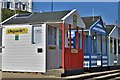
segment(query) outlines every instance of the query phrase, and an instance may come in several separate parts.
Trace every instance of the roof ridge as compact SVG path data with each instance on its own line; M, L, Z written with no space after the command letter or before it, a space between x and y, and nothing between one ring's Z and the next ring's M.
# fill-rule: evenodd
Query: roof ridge
M54 13L59 12L63 12L72 11L70 10L65 10L63 11L59 11L47 12L32 12L35 13L42 13L40 14L45 13Z

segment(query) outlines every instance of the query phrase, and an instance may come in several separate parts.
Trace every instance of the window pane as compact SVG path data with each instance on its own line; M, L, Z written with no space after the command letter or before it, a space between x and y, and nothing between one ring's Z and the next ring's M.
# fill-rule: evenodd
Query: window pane
M42 43L42 25L38 25L40 26L35 27L34 26L32 31L34 32L32 32L33 36L32 37L32 43L34 44L38 44Z
M111 38L110 43L110 53L114 52L112 51L113 49L112 50L112 45L113 43Z
M59 30L59 49L62 49L62 30Z
M19 40L19 35L15 35L15 40Z
M120 39L118 42L118 54L120 54Z
M53 27L49 26L48 29L48 44L51 45L56 45L56 27Z

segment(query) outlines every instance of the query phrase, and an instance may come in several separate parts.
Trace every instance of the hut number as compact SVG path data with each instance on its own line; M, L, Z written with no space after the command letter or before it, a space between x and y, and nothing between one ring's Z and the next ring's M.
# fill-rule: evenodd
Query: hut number
M78 50L76 49L71 49L71 53L78 53Z

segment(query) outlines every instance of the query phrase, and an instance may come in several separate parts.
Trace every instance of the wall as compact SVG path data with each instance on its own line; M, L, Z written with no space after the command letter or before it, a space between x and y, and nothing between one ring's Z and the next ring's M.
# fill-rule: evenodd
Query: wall
M114 38L118 39L118 35L119 37L118 32L118 28L115 28L111 34L109 35L113 38Z
M42 43L40 44L32 44L32 25L12 25L4 26L5 28L3 28L3 36L2 40L4 44L2 45L6 47L3 49L2 62L2 67L3 65L2 70L5 71L12 71L29 72L45 72L46 70L46 38L43 36L46 36L46 24L42 24L42 37L41 35ZM13 28L14 27L21 27L19 28L23 27L28 28L28 33L24 34L19 34L19 38L21 38L17 41L13 38L15 38L15 34L6 34L6 28ZM42 47L43 51L42 53L38 53L37 49Z

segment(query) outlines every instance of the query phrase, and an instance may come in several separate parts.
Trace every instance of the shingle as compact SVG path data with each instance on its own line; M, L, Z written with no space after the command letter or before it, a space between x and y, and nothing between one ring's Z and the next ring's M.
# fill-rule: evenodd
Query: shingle
M55 12L49 12L37 13L30 14L32 15L28 17L29 16L25 17L23 17L19 18L21 17L17 18L17 16L15 19L15 17L4 23L4 25L9 24L18 24L31 23L38 23L51 22L60 22L62 18L70 12L71 11L57 11Z
M86 26L86 29L88 29L101 17L99 16L94 16L94 20L93 21L93 16L88 16L90 17L82 17L83 20Z
M107 32L110 33L115 26L116 25L106 25Z

